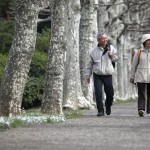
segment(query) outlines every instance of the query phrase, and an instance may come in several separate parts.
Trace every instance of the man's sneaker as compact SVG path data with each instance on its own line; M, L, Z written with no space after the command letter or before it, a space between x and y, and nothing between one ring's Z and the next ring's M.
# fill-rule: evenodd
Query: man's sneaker
M144 117L144 111L143 110L139 110L138 113L139 117Z
M109 115L111 114L111 107L106 107L106 114Z
M98 112L97 116L104 116L104 112Z

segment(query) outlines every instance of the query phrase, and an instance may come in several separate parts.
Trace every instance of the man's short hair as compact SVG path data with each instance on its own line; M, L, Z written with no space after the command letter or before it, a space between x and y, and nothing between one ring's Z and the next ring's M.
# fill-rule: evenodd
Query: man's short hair
M97 40L103 35L108 35L105 33L98 33L97 36Z

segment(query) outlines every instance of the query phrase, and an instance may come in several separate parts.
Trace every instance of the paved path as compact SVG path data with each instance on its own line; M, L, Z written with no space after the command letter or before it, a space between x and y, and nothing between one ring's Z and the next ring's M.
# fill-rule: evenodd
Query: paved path
M0 150L150 150L150 117L147 116L143 117L138 117L136 107L136 103L127 103L125 104L114 105L112 108L112 113L110 116L98 117L96 115L96 110L84 111L84 115L80 118L67 120L66 122L57 124L48 124L36 125L31 127L23 128L23 127L2 132L0 132Z

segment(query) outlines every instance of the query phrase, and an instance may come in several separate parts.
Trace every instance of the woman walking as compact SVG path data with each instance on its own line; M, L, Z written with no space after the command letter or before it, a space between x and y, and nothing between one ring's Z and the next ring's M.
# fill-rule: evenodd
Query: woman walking
M133 60L130 77L130 82L133 83L137 83L138 91L138 115L141 117L143 117L145 113L146 112L150 117L150 34L145 34L142 36L141 43L141 47L135 54ZM147 99L147 104L146 102Z

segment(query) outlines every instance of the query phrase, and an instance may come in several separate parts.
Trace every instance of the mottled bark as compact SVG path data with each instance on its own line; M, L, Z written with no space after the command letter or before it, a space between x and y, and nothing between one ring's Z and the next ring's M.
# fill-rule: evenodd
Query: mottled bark
M52 15L51 18L51 35L50 48L48 54L48 60L46 76L45 89L44 93L44 97L42 107L42 112L52 114L62 114L62 110L63 92L63 81L64 65L64 61L65 41L65 36L64 38L65 32L65 18L64 20L65 12L65 0L56 0L54 4L52 5L51 10Z
M98 28L97 27L97 0L91 0L83 1L85 0L80 0L81 4L81 11L80 28L80 35L79 33L80 39L79 43L80 55L80 61L81 79L82 89L85 97L87 100L91 102L91 104L94 103L93 98L93 80L91 77L91 81L89 85L85 80L84 71L87 61L88 56L91 50L95 47L97 43L96 36Z
M107 2L106 0L99 0L98 3L99 1L99 6L97 14L98 14L97 17L98 15L97 19L98 25L98 32L107 32L108 28L107 30L108 23L109 25L108 11L105 9L108 7L104 6L108 3Z
M38 1L34 0L35 1L27 0L17 0L16 3L16 17L15 15L16 28L12 45L10 52L8 61L6 66L1 88L0 93L0 115L8 116L20 114L21 110L22 97L27 77L30 67L31 60L35 49L36 35L37 22L38 14Z
M129 81L129 77L131 66L131 59L132 51L133 49L137 49L140 45L141 32L146 33L147 33L148 29L148 22L145 21L150 19L148 19L150 14L148 13L150 9L142 9L147 7L148 5L147 3L143 3L143 1L128 1L128 2L124 0L112 0L114 1L109 0L105 1L103 0L99 0L98 22L98 30L106 32L110 37L112 43L118 50L119 60L117 63L117 72L113 75L114 79L115 97L117 99L123 99L136 98L137 94L137 90Z
M63 107L66 108L74 109L81 108L88 108L92 105L84 98L81 86L80 70L79 63L79 32L80 14L80 0L75 0L77 1L70 0L68 4L69 11L68 15L72 17L68 17L68 23L67 46L66 65L66 69L64 79L64 100Z

